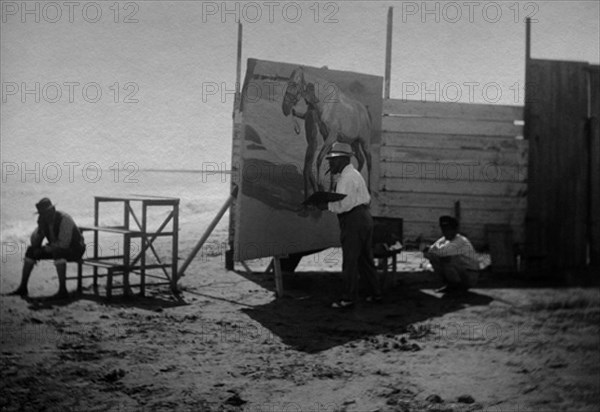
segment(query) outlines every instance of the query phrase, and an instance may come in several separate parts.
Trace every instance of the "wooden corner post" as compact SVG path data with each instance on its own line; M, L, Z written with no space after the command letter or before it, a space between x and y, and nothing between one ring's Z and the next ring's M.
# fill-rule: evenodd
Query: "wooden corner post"
M384 99L390 99L391 75L391 66L392 44L393 22L393 7L389 7L388 10L387 25L386 48L385 72L384 85Z

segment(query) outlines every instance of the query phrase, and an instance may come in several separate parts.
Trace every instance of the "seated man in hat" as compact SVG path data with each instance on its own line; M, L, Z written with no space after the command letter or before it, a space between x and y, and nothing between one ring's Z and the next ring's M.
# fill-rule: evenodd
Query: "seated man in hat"
M469 240L464 236L458 233L458 223L456 219L450 216L443 216L438 219L443 236L430 246L424 250L424 257L429 260L435 272L439 274L445 283L445 287L440 291L449 292L465 291L474 286L477 282L479 274L479 263L477 259L475 250Z
M53 259L57 271L59 282L59 290L55 297L62 298L68 296L66 285L66 262L80 260L85 251L85 243L79 229L71 217L67 214L56 210L49 198L43 198L36 205L38 213L38 225L31 236L31 244L26 251L20 286L9 295L18 295L24 297L28 296L28 280L35 264L42 259ZM42 246L43 240L47 239L48 243Z
M372 251L373 220L369 210L370 196L364 179L351 163L352 150L349 144L335 142L327 156L330 167L330 172L337 180L335 192L347 195L343 199L318 206L322 209L326 209L337 214L340 228L343 258L342 269L345 279L344 291L340 300L331 305L335 308L349 307L353 305L358 296L358 290L359 274L365 277L370 287L370 295L366 300L373 301L381 301L381 290L375 269Z

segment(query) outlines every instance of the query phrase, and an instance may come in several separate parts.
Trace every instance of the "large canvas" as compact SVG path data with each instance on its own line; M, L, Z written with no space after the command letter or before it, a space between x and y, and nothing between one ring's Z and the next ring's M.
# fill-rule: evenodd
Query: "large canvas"
M234 180L240 187L235 213L235 235L234 254L237 261L318 250L339 245L339 232L337 218L334 214L301 205L316 190L332 190L326 155L332 142L339 141L351 144L354 153L353 162L361 171L373 194L377 187L378 167L381 127L382 93L382 77L290 64L249 59L241 100L241 133L235 135L240 148L240 160Z

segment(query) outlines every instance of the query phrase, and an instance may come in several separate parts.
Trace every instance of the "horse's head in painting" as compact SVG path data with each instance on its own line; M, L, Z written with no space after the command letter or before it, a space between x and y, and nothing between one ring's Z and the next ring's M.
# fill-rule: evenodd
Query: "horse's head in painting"
M291 113L292 108L297 104L300 99L304 94L305 86L304 73L302 68L298 67L292 71L285 90L282 105L282 110L284 115L287 116Z

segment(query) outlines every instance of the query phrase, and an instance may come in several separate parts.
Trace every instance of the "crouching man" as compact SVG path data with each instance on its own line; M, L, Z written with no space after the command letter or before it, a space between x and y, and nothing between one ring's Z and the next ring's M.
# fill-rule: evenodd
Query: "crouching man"
M36 205L38 216L38 225L31 236L31 244L26 251L23 267L20 286L8 295L28 296L28 281L35 264L42 259L53 259L58 274L59 286L58 293L53 297L60 298L68 297L68 292L66 288L66 266L68 261L76 261L82 258L85 251L85 243L79 229L71 217L67 214L56 210L49 198L43 198ZM47 239L48 243L42 246L43 240Z
M475 250L469 240L464 236L458 233L458 223L456 219L450 216L443 216L438 219L443 236L430 246L424 250L424 257L429 260L435 272L440 276L446 285L439 292L456 292L465 291L475 286L479 276L479 263L477 259Z

